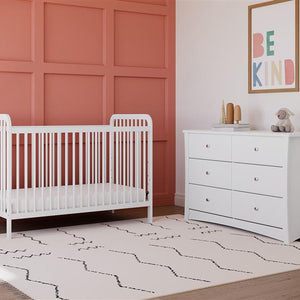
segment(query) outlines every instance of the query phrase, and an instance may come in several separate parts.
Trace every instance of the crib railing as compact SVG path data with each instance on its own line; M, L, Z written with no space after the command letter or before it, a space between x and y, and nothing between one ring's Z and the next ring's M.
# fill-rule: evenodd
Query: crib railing
M113 115L110 125L80 126L11 126L9 115L0 115L1 168L0 175L0 186L1 190L0 209L1 216L13 219L91 211L102 209L110 209L145 206L145 202L152 202L152 139L152 127L151 118L146 115Z
M8 114L2 114L0 117L0 146L1 144L0 151L0 213L5 212L10 215L11 211L11 207L7 207L6 199L10 199L10 196L12 184L12 170L11 165L12 159L11 154L12 156L11 130L12 126L11 125L11 120Z

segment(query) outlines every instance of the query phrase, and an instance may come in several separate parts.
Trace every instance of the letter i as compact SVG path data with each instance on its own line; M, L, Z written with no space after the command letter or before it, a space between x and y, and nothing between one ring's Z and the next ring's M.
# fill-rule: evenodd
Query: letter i
M264 63L265 67L265 71L264 69L265 73L265 84L267 87L269 83L268 82L268 62L267 61Z

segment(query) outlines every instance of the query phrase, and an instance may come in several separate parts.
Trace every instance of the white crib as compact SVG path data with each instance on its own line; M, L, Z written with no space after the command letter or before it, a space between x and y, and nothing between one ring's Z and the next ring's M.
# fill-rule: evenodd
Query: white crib
M1 114L0 119L0 217L5 218L7 237L11 239L12 229L12 220L19 219L68 214L141 207L147 207L148 221L152 222L153 203L152 180L152 118L148 115L112 115L110 125L76 126L11 126L11 120L9 115Z

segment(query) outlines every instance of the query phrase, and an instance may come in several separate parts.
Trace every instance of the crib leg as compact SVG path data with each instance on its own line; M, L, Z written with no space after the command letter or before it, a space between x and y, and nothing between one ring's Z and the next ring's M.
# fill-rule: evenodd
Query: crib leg
M152 206L148 206L147 211L147 215L148 223L152 223L153 221L153 208Z
M12 237L12 220L10 219L6 219L6 229L7 239L11 239Z

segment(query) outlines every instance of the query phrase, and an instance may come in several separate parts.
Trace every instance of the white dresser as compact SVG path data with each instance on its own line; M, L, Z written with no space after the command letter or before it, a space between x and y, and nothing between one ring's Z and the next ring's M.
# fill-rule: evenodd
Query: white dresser
M185 169L186 173L185 215L186 219L198 220L222 224L247 230L278 239L288 243L300 238L300 133L278 133L259 131L229 132L196 130L185 130Z

